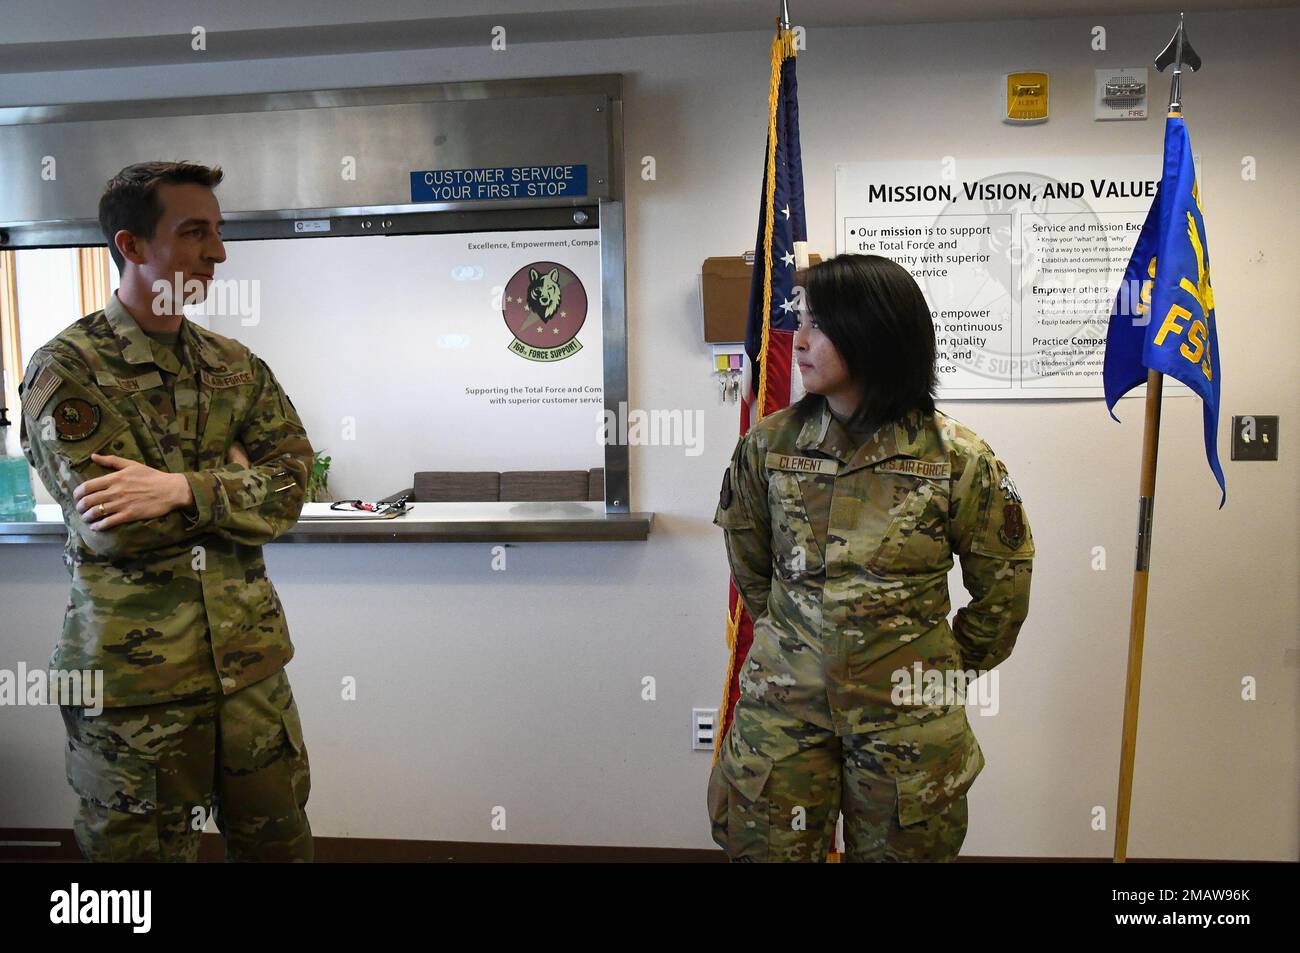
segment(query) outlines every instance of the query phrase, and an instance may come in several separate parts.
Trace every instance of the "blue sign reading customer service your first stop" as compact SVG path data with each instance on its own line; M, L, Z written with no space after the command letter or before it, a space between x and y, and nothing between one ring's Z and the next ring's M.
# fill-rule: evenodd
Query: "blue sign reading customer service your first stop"
M544 198L562 196L585 196L587 192L587 165L546 165L539 166L415 171L410 172L412 202L439 202L529 198Z

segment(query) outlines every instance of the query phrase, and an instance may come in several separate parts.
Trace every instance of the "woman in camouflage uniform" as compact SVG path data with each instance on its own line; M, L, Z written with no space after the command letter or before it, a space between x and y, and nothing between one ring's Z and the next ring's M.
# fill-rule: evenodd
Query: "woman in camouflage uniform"
M936 344L929 306L907 270L879 256L840 255L803 273L806 307L793 343L807 394L802 400L759 421L740 439L724 479L714 522L724 529L732 578L753 622L753 647L739 668L740 695L709 784L713 836L733 860L822 860L828 856L840 812L844 813L845 860L951 860L960 850L967 828L966 792L985 763L963 707L965 684L1009 656L1027 613L1034 542L1018 494L1001 461L977 434L934 408ZM972 600L949 622L948 574L956 555Z

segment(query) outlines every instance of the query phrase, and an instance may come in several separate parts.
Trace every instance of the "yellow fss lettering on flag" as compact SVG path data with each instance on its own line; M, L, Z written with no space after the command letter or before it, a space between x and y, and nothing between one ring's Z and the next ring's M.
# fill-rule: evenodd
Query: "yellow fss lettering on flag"
M1205 250L1195 219L1189 210L1187 217L1187 238L1197 261L1197 280L1195 284L1186 276L1180 278L1179 287L1191 296L1200 310L1200 317L1194 317L1190 311L1176 304L1171 305L1154 339L1155 346L1161 346L1169 332L1180 336L1186 329L1186 340L1179 348L1180 354L1191 363L1199 363L1205 378L1212 381L1212 367L1209 352L1207 318L1215 306L1208 268L1205 261ZM1192 193L1199 211L1201 207L1198 187L1194 185ZM1192 319L1190 326L1185 329L1180 322Z

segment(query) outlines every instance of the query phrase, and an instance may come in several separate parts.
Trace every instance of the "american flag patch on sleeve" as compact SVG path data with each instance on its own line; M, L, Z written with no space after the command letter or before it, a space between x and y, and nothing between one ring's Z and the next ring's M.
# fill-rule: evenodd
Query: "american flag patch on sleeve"
M30 387L21 396L22 408L27 417L34 421L39 417L40 412L48 402L60 385L61 379L57 373L47 366L37 376Z

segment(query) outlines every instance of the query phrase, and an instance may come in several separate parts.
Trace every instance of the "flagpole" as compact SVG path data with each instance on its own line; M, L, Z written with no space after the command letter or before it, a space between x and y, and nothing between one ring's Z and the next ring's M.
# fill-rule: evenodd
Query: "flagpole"
M762 317L762 330L758 348L759 375L756 389L752 376L753 358L745 361L745 405L741 409L741 436L770 411L767 399L772 300L772 247L774 223L774 194L777 171L776 147L778 138L777 118L779 111L782 65L787 44L785 34L789 27L788 6L782 0L776 26L777 32L769 52L770 72L768 95L768 123L765 154L762 200L753 266L755 281L761 275L763 279L762 294L751 288L750 313L746 339L753 328L755 308ZM717 763L722 754L723 741L732 724L730 716L737 700L733 687L739 665L743 664L749 647L741 645L746 622L751 623L733 579L729 584L726 635L728 658L725 684L715 727L713 762Z
M827 863L841 863L843 858L840 849L839 834L840 822L837 818L836 829L832 834L831 843L827 857ZM788 7L787 0L781 0L778 28L782 33L791 30L791 22ZM796 267L800 269L806 268L808 264L806 243L795 241L793 251L796 257Z
M1130 627L1113 861L1120 864L1126 861L1138 718L1141 674L1146 615L1161 410L1163 376L1161 372L1148 368L1140 483L1138 530L1130 616ZM1154 62L1158 70L1173 64L1168 113L1173 114L1181 110L1181 74L1184 63L1195 72L1202 62L1186 40L1182 13L1175 36Z
M1141 468L1136 562L1133 580L1125 700L1113 862L1125 863L1134 764L1149 573L1150 550L1160 425L1163 374L1153 369L1148 369Z

